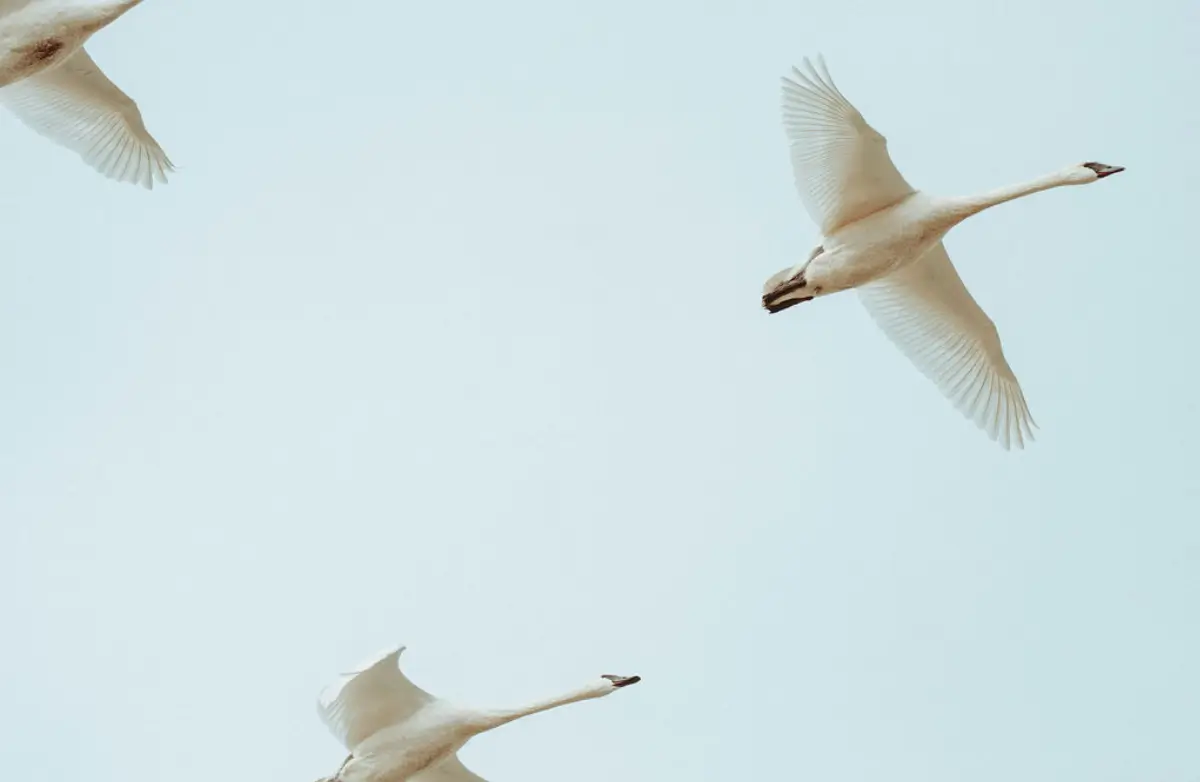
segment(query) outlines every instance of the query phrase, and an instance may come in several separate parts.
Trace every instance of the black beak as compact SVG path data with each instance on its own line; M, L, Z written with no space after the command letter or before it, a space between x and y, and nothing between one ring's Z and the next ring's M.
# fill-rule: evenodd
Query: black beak
M610 681L615 688L619 688L635 684L641 681L641 676L632 676L626 677L611 675L604 675L601 677Z
M1095 162L1088 162L1083 165L1091 169L1096 172L1098 178L1102 178L1124 171L1124 167L1111 165Z

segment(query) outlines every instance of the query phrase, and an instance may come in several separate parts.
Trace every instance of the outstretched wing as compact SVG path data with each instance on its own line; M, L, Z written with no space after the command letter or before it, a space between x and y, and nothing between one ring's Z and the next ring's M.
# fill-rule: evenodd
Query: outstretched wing
M838 228L900 201L914 191L895 167L888 153L885 138L871 127L835 86L822 58L818 55L816 67L805 57L803 69L793 68L790 76L783 78L782 95L783 124L790 144L791 158L796 185L805 208L824 234L828 235Z
M83 161L107 177L152 188L155 182L164 183L173 166L161 147L146 129L136 103L112 83L81 48L63 63L0 89L0 102L24 123L40 134L80 155Z
M405 647L401 646L373 656L325 688L319 696L318 713L329 730L351 751L361 742L381 729L403 721L435 699L408 680L399 669L398 659Z
M458 759L456 755L452 755L440 763L425 770L410 778L410 782L487 782L483 778L468 770Z
M970 294L952 264L943 244L939 243L918 260L882 278L857 289L864 306L885 334L946 396L963 413L1006 449L1012 446L1022 448L1026 440L1032 441L1035 425L1018 382L1003 353L997 329Z

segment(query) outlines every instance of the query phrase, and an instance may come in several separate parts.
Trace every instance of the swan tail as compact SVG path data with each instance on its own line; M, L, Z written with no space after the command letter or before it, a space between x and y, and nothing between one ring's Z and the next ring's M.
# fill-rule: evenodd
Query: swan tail
M793 267L781 271L769 278L764 286L762 298L762 305L769 313L775 314L798 304L814 299L819 291L809 284L803 271L796 274Z

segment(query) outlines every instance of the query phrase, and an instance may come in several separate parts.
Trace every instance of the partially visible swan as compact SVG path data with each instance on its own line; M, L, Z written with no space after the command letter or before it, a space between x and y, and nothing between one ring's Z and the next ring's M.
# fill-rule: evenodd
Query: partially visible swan
M1017 380L1005 358L995 326L970 295L953 266L941 240L951 228L968 217L997 204L1054 187L1092 183L1125 169L1096 162L1074 165L1031 181L971 197L939 198L913 189L890 160L885 138L872 128L839 91L819 55L816 68L807 58L783 80L782 113L797 187L804 206L823 234L823 240L803 262L775 274L765 283L762 303L771 314L811 299L856 287L868 312L893 343L969 418L1006 449L1033 439L1034 423Z
M318 709L323 722L351 753L336 774L320 782L484 782L459 762L456 752L472 737L522 717L578 701L606 696L640 681L640 677L606 675L579 689L515 709L483 710L460 707L430 695L410 682L399 669L398 659L405 647L401 646L372 657L325 689L320 695Z
M146 129L136 103L106 78L82 47L92 35L115 20L142 0L0 0L0 102L33 130L80 155L87 164L109 178L153 188L153 182L166 183L166 174L174 169L169 159Z

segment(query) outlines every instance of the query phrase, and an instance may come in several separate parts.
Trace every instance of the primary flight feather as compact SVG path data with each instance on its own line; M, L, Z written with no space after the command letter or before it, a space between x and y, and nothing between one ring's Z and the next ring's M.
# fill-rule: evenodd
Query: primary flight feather
M75 153L104 176L150 189L156 182L164 184L173 164L145 127L138 105L105 76L82 46L95 32L110 24L142 0L0 0L0 103L33 130Z

